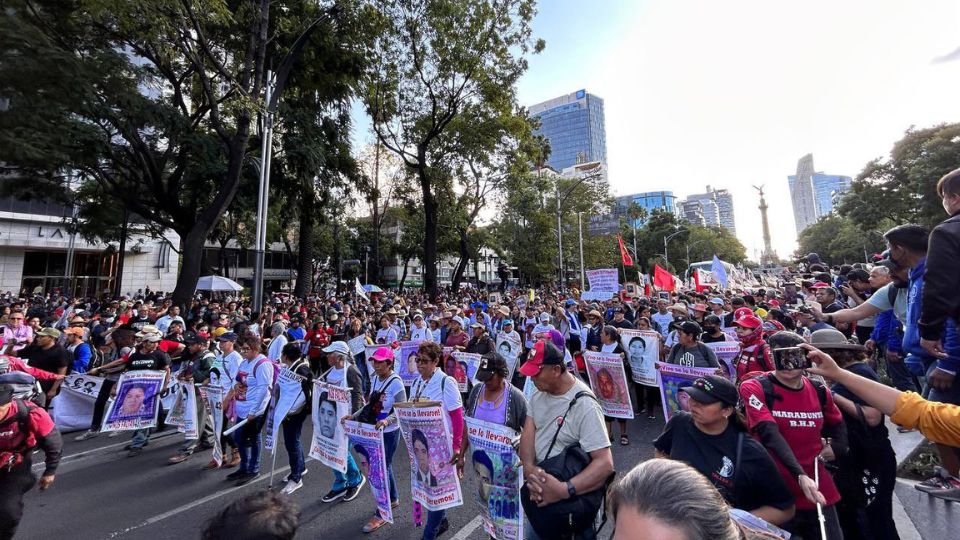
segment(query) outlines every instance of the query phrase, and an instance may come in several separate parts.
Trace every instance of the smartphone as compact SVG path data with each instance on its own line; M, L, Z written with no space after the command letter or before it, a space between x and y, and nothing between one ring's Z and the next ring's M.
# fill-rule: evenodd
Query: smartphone
M781 371L802 369L802 371L811 367L811 362L807 355L808 350L798 347L788 347L786 348L772 349L773 358L776 370Z

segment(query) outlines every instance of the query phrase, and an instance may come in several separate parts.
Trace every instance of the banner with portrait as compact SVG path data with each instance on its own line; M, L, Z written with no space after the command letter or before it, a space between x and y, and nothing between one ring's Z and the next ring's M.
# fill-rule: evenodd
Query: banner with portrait
M401 343L400 348L395 350L395 371L401 378L405 386L411 386L420 374L417 370L416 358L421 341L405 341Z
M534 382L532 377L525 377L524 385L522 390L524 395L528 402L532 399L534 392L537 390Z
M346 473L348 445L347 439L340 422L341 418L351 413L351 400L350 389L318 381L314 381L312 408L313 434L309 452L309 456L319 461L323 464L342 473Z
M451 355L459 365L463 366L467 380L473 384L477 384L476 374L482 357L479 353L469 353L461 351L454 351ZM461 386L461 392L466 392L465 388ZM460 382L458 378L458 384Z
M169 384L162 391L160 397L163 409L168 411L172 409L182 386L187 384L176 378L177 373L171 373Z
M185 382L179 385L175 396L173 405L166 415L165 424L177 426L179 432L184 433L187 440L195 440L199 438L198 430L197 399L195 386L189 382Z
M274 396L272 409L267 417L264 441L265 449L275 453L277 434L282 421L292 411L298 411L305 406L305 396L303 392L302 383L305 379L285 366L279 371L274 389Z
M633 382L654 387L659 386L657 374L656 364L659 359L660 347L660 336L656 331L628 329L620 329L621 345L627 355L631 368Z
M444 418L447 413L438 402L401 402L394 406L403 437L411 459L411 488L413 500L422 504L427 510L434 511L462 505L462 493L455 465L450 463L453 455L452 442L452 434Z
M223 461L223 450L221 444L221 439L223 431L223 403L226 392L220 385L205 385L199 387L200 398L204 400L206 414L211 417L214 433L214 446L212 450L212 458L218 465L222 465Z
M347 437L354 448L358 459L358 465L368 481L375 499L380 517L389 523L393 523L393 519L389 486L389 478L387 473L383 432L373 425L360 423L355 421L345 421L344 426Z
M57 428L62 432L67 432L90 429L93 415L94 404L102 386L104 378L83 374L73 374L67 376L61 384L59 394L53 398L50 408L50 414Z
M477 476L478 490L476 498L485 531L490 537L500 540L519 540L523 538L523 515L520 500L520 491L523 475L519 457L514 448L514 442L518 440L520 434L505 426L491 423L465 416L467 428L466 434L470 443L470 454L465 457L467 463L471 465Z
M101 431L114 431L135 430L156 427L160 403L160 396L166 375L165 371L143 370L125 372L118 381L116 398L110 405L105 414Z
M591 388L596 396L605 415L614 418L633 419L634 415L626 374L622 358L619 353L606 353L590 351L586 351L583 355Z
M501 332L498 336L496 344L498 353L506 360L508 371L507 381L511 380L517 366L519 358L522 353L522 344L518 335L514 331L515 339L511 339Z
M389 345L379 344L372 345L364 345L365 359L365 366L371 380L375 375L372 358L377 350L383 347L389 347ZM397 364L396 360L398 356L396 349L393 349L394 359L394 367L396 370Z
M683 389L692 386L694 381L698 378L716 374L716 368L704 368L688 367L671 364L657 363L660 374L660 386L665 420L669 420L676 411L680 410L689 411L689 398Z
M740 343L737 341L723 341L725 342L704 343L714 351L717 357L725 376L735 383L737 375L735 367L735 360L740 352Z

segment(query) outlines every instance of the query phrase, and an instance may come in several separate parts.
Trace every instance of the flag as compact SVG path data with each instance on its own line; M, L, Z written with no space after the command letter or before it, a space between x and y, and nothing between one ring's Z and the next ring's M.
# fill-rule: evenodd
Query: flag
M653 282L656 287L664 291L674 291L674 278L672 274L658 265L655 265L654 279Z
M364 289L363 288L358 278L355 278L355 293L359 296L365 300L369 300Z
M725 267L720 259L714 254L711 271L715 279L723 288L727 288L728 284L728 279Z
M618 242L623 266L633 266L634 263L630 255L625 246L623 241L622 236L618 235Z

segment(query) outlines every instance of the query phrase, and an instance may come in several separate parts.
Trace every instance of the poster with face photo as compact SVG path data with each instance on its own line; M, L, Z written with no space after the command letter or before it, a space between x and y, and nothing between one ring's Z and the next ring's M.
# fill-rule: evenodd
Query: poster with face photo
M698 378L716 374L716 368L704 368L688 367L662 363L657 365L660 373L661 389L661 396L664 412L664 417L668 421L677 410L689 411L689 397L682 389L692 386L694 381Z
M344 428L350 442L354 448L361 473L367 478L376 502L379 514L386 522L393 523L392 508L390 503L389 482L386 466L385 451L383 432L370 425L352 421L345 421Z
M617 418L632 419L634 414L622 358L618 353L607 353L587 351L584 355L590 385L599 402L606 416Z
M89 428L93 414L95 402L103 382L104 378L82 374L73 374L67 376L61 386L61 392L51 401L50 414L57 428L63 433Z
M447 413L438 402L397 403L395 410L399 423L401 432L410 457L411 475L411 491L413 500L420 503L429 511L435 511L462 505L462 493L455 465L449 464L453 454L452 443L452 434L445 417Z
M475 377L482 357L480 354L472 353L468 353L460 351L454 351L451 356L456 360L458 364L462 365L466 371L466 378L474 384L478 382Z
M397 362L395 366L395 371L401 378L405 386L411 386L419 375L416 362L418 350L421 341L403 341L397 352Z
M735 383L737 375L735 367L735 360L740 352L740 345L738 341L724 341L704 344L713 350L717 356L719 362L725 376Z
M470 451L466 458L468 474L471 467L476 475L478 487L475 499L482 519L485 532L492 538L500 540L523 539L523 515L520 499L521 480L523 476L521 463L512 443L520 436L515 431L505 426L466 417L467 434L470 444Z
M659 383L655 364L659 360L660 344L660 337L657 332L648 330L620 329L621 347L626 351L631 368L633 381L648 386L656 387Z
M117 385L117 397L111 404L104 418L102 431L139 430L156 426L160 402L160 395L166 375L164 371L143 370L124 372Z
M506 361L509 373L506 380L510 381L515 371L519 357L522 352L522 346L519 335L514 332L508 335L502 332L498 335L497 344L497 351Z
M329 467L342 473L346 473L348 444L346 435L340 422L341 417L350 414L350 389L318 381L314 381L312 408L313 434L310 447L309 456Z

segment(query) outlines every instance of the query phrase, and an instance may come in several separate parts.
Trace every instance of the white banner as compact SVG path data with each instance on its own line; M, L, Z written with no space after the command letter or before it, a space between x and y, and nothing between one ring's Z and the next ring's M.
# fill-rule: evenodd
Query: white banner
M50 407L50 412L57 428L62 432L69 432L90 428L96 399L99 394L104 378L82 374L73 374L66 377L60 387L61 391L52 401Z
M101 431L107 432L112 431L137 430L156 427L160 403L160 395L166 375L165 371L143 370L125 372L118 381L116 398L109 406L105 415Z
M481 360L481 355L476 353L468 353L460 351L453 351L451 355L458 365L462 366L465 370L466 379L475 384L477 384L476 374ZM461 392L467 392L467 385L463 384L460 388ZM458 378L458 385L460 385L460 381Z
M200 396L204 399L206 412L211 418L214 431L214 447L212 450L212 458L218 465L222 465L223 461L223 450L221 444L221 440L223 429L223 400L226 394L221 386L213 385L199 386Z
M198 437L198 426L196 394L195 386L189 382L180 384L172 406L168 412L165 421L166 424L178 426L178 432L184 433L187 440L196 440Z
M272 410L272 416L268 418L267 428L265 435L265 449L275 453L276 449L275 441L277 437L277 432L284 418L293 410L297 410L305 405L305 397L302 386L303 378L286 367L279 371L277 383L278 397Z
M609 268L605 269L598 269L585 271L589 285L589 291L583 292L580 297L584 300L605 300L610 298L619 292L619 271L615 268Z
M509 339L506 334L502 332L498 335L497 342L497 351L506 361L509 373L506 381L511 381L514 372L516 368L519 356L522 354L522 344L519 335L515 332L511 332Z
M351 413L351 400L350 389L318 381L314 381L312 405L313 433L309 455L329 467L342 473L346 473L348 445L347 438L340 421L345 416Z
M627 356L630 363L633 381L648 386L659 387L658 374L655 365L659 358L660 341L658 332L652 331L646 331L631 329L620 329L621 347L627 352Z

